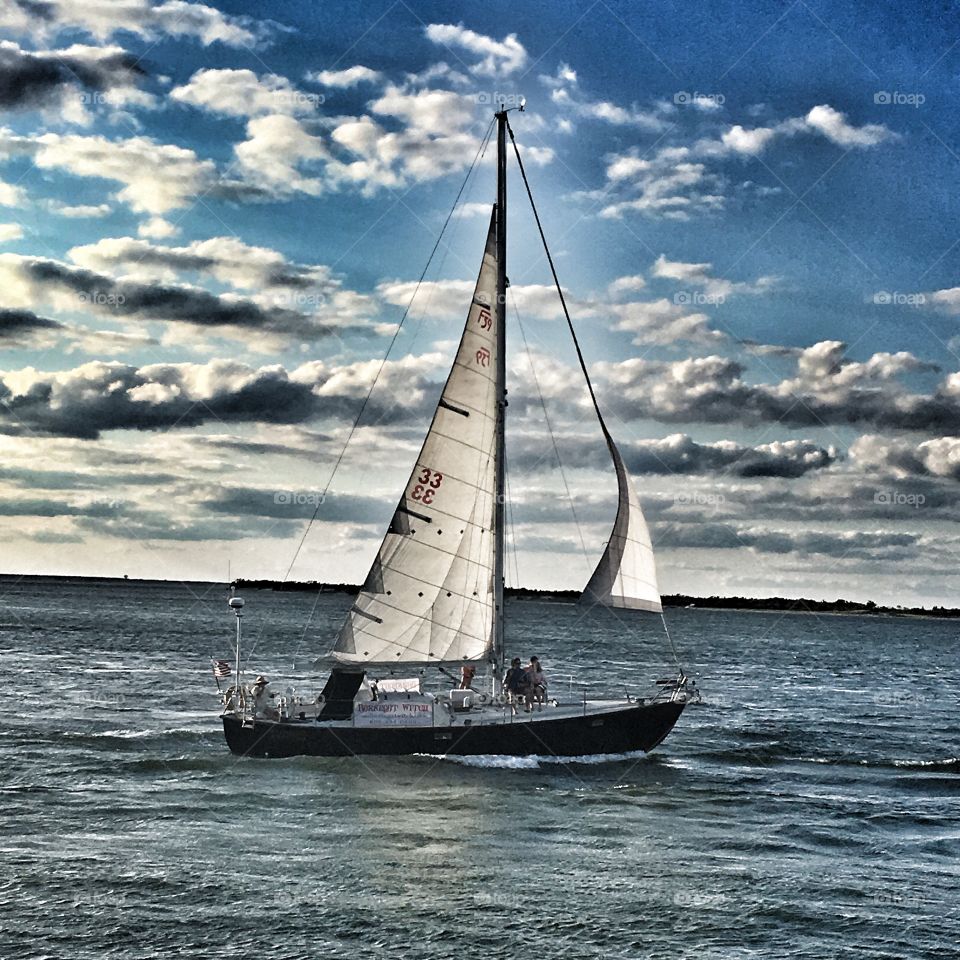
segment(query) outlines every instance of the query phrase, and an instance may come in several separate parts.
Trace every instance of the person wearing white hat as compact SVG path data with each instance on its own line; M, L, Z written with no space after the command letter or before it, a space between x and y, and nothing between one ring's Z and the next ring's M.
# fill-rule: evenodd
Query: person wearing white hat
M279 713L275 704L275 694L270 688L269 683L264 676L258 675L251 689L254 700L255 715L271 719L279 719Z

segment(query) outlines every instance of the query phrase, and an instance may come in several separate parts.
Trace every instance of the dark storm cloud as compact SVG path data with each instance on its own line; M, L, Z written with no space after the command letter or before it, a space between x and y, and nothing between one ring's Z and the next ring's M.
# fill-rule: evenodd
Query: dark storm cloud
M11 42L0 42L0 109L15 110L45 108L61 104L63 96L72 89L83 88L94 92L105 93L116 87L130 87L146 75L133 56L118 48L101 49L78 46L57 51L28 51Z
M18 258L16 263L29 280L43 289L74 294L77 298L77 309L90 309L102 315L185 323L207 327L230 326L262 331L314 337L334 332L332 327L320 324L298 311L277 307L262 307L251 300L215 295L199 288L129 281L118 281L105 275L42 258Z
M139 368L123 363L91 362L68 372L32 373L31 381L18 378L15 390L0 377L0 432L17 435L37 434L95 440L103 431L117 429L153 430L194 427L209 422L233 423L246 422L296 424L321 415L352 420L357 414L360 402L354 394L318 393L330 374L312 364L291 374L279 366L255 368L230 361L212 361L207 364L156 364ZM385 392L365 409L364 423L390 424L422 416L436 387L421 377L410 377L407 393L422 397L418 402L392 396Z
M62 517L69 516L108 517L116 514L117 506L114 501L102 500L79 505L66 500L43 497L30 497L17 499L0 499L0 516L13 517L21 516L30 517Z
M83 473L67 470L43 469L19 466L0 466L0 480L9 481L25 489L38 490L100 490L121 485L134 485L139 486L171 484L180 479L171 473L139 471L135 472L107 472Z
M373 328L347 309L341 320L334 306L328 318L278 305L261 305L251 299L229 294L218 295L198 287L165 283L115 279L97 271L46 258L0 254L0 267L16 281L28 287L34 301L53 301L61 309L71 308L68 298L74 301L72 309L110 318L182 323L204 328L236 328L254 339L258 334L290 336L302 340L313 340L333 335L370 334ZM294 272L281 272L284 281L298 281Z
M830 466L837 458L836 449L824 448L808 440L790 440L749 447L730 441L701 444L684 434L677 434L663 439L617 444L629 472L635 475L651 474L656 475L722 473L738 477L770 477L793 478ZM608 469L611 464L609 454L603 442L581 438L558 441L561 462L566 467ZM527 468L555 466L556 458L552 448L531 437L525 437L524 442L511 444L511 464Z
M28 310L24 310L0 308L0 340L11 338L15 339L26 333L37 330L61 329L63 325L53 320L41 317Z
M716 550L750 548L760 553L777 554L819 555L836 558L865 559L896 559L909 556L921 539L920 535L912 532L838 532L799 530L767 530L722 523L692 524L654 526L653 539L655 548L691 548Z
M638 360L595 365L599 378L607 382L603 394L609 407L625 420L650 419L667 423L733 423L751 425L778 423L794 428L866 424L885 429L930 431L940 433L960 432L960 385L956 374L949 376L929 394L908 392L899 378L907 374L931 374L938 368L907 353L876 354L861 363L847 359L843 343L826 341L798 351L796 376L773 384L755 384L745 379L746 367L734 359L717 356L695 358L673 362Z

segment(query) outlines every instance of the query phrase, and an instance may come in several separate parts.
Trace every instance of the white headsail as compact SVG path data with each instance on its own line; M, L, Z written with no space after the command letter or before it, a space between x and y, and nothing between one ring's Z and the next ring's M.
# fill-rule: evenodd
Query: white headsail
M415 466L368 577L337 638L331 655L342 663L444 662L483 659L492 645L494 625L494 515L496 472L496 432L499 400L497 343L501 312L496 303L497 261L494 213L476 287L454 363Z
M597 603L610 607L639 609L654 612L662 612L653 551L649 532L637 495L618 449L604 426L604 432L616 471L618 483L619 505L612 533L604 553L581 596L581 601Z

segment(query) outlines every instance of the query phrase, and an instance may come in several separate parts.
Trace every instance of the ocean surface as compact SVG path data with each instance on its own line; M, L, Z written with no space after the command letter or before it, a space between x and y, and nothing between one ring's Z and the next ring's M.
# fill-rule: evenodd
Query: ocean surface
M564 763L535 758L248 760L230 756L223 741L210 657L231 657L234 622L221 587L172 584L67 585L0 583L0 667L6 692L0 751L0 954L2 958L388 958L476 957L649 958L911 958L956 956L960 937L960 622L669 609L669 621L687 670L698 676L705 703L688 708L670 737L653 754ZM540 655L560 699L644 687L670 664L655 617L589 616L568 605L516 601L509 604L509 652ZM323 650L350 601L349 596L246 592L245 640L253 664L276 681L291 675L306 689L310 658Z

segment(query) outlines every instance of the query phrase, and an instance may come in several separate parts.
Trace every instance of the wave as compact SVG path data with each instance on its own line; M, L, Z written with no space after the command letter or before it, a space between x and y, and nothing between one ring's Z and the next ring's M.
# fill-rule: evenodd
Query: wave
M533 755L521 756L487 755L444 755L439 758L464 766L483 769L509 769L520 770L541 769L546 766L595 765L622 762L629 762L649 759L647 754L642 751L630 751L632 752L571 756ZM434 760L438 757L427 754L417 754Z
M953 757L940 760L931 760L927 761L919 760L893 760L893 766L900 768L923 770L929 770L935 772L955 772L960 773L960 758Z
M132 729L111 729L85 735L96 737L111 737L123 739L145 739L180 734L194 734L208 732L196 727L176 727L172 728L158 728L142 730Z

